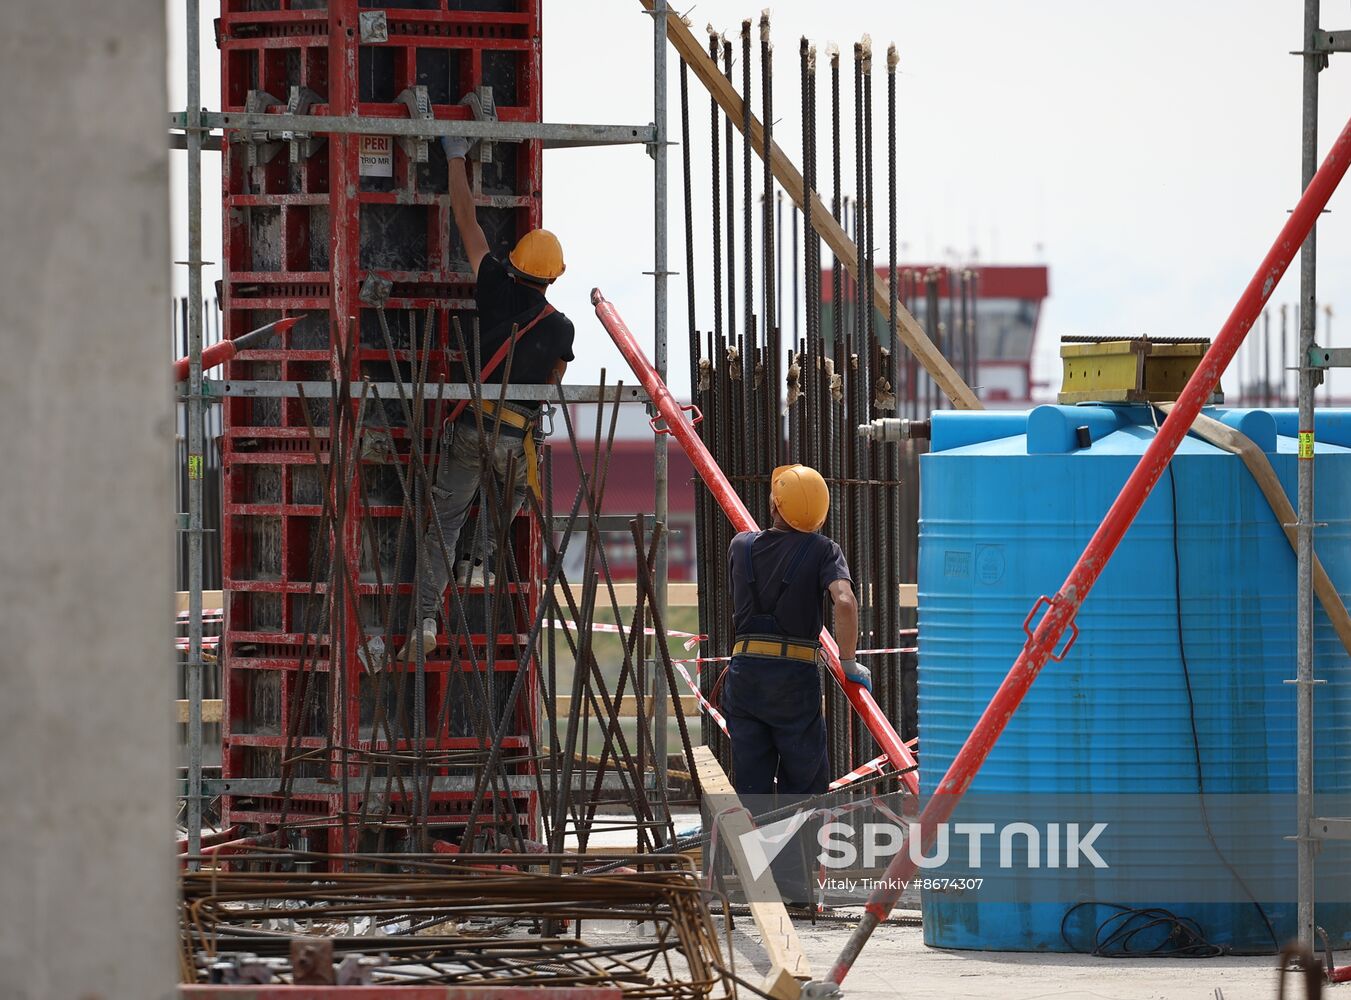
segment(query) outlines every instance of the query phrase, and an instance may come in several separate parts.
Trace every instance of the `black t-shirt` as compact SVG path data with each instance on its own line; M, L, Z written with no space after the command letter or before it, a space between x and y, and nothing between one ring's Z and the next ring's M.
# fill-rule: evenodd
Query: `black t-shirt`
M744 532L736 535L729 550L729 574L734 602L733 613L734 632L739 636L755 633L750 620L756 612L747 570L744 564L745 538L752 537L751 551L756 585L765 614L777 614L779 629L774 633L814 643L823 627L823 606L830 584L838 580L853 581L840 545L821 533L804 534L793 530L770 529L758 533ZM783 580L805 536L808 547L791 578L784 585Z
M511 335L513 326L524 328L544 307L547 301L541 292L513 279L501 261L490 254L483 257L480 265L476 289L480 337L480 363L484 367ZM558 360L573 361L574 326L563 313L556 311L534 325L516 344L511 362L510 381L514 385L547 384ZM506 370L506 357L483 381L500 385Z

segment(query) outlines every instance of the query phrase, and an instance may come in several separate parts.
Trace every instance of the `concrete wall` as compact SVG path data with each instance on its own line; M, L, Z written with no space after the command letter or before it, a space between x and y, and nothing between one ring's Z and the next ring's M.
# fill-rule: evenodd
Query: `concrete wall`
M166 361L168 256L164 0L63 0L7 9L0 32L0 439L0 997L51 1000L168 997L175 983L172 837L171 489L171 389Z

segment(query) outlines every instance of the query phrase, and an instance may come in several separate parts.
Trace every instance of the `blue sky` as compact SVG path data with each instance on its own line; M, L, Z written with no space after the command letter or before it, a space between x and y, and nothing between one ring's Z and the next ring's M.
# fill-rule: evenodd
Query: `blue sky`
M1246 0L1119 4L1069 0L821 3L787 0L770 8L776 45L776 139L796 159L800 151L799 36L839 44L846 54L866 30L877 45L875 166L885 171L883 53L890 40L899 46L901 237L912 259L1049 264L1053 291L1043 315L1042 374L1058 372L1055 341L1062 334L1214 336L1299 192L1300 64L1301 4ZM578 348L570 379L593 382L602 364L616 374L623 364L590 313L589 290L599 285L644 337L650 336L652 209L652 163L639 148L550 151L545 158L545 223L563 238L570 268L552 298L578 324ZM652 27L635 0L545 0L545 117L551 121L646 122L651 119ZM1339 222L1348 192L1340 193L1320 232L1320 300L1333 304L1333 344L1351 343L1351 226ZM698 321L708 326L707 102L695 86L692 151L696 164ZM1339 56L1322 75L1321 155L1351 110L1351 56ZM686 387L684 276L671 279L672 385ZM759 5L703 0L688 15L701 39L707 22L733 32ZM671 155L671 267L685 268L678 147ZM218 257L217 159L206 155L206 257ZM170 68L170 106L183 105L181 3L169 0L174 57ZM216 107L216 52L208 32L203 47L205 104ZM183 253L182 154L174 154L176 260ZM672 129L678 139L677 60L671 51ZM1272 301L1294 302L1298 285L1292 271ZM1325 28L1351 23L1351 11L1326 10ZM1351 375L1341 373L1333 387L1351 397ZM215 0L203 0L203 19L215 16Z

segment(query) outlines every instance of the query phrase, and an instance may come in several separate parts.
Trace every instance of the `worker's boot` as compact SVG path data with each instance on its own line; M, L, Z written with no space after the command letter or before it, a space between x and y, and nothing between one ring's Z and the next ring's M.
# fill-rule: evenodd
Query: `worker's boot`
M467 557L457 562L455 568L455 579L461 589L477 588L481 589L491 587L496 579L492 570L481 563L477 563L472 559Z
M458 586L462 589L468 587L474 564L471 557L465 556L458 559L455 564L454 571L454 578Z
M412 659L416 652L417 648L414 644L420 641L423 657L429 656L437 648L437 624L435 618L430 617L422 619L420 630L410 636L399 654L399 660L404 661Z

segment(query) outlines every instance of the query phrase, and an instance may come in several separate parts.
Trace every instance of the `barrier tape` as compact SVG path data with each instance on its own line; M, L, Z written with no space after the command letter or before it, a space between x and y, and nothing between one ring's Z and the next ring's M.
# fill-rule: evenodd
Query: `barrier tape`
M731 656L714 657L690 657L671 660L674 666L696 699L701 709L707 713L724 734L729 734L726 718L705 696L685 665L693 663L698 674L698 664L728 662ZM831 782L829 790L835 790L868 776L879 773L889 758L884 754ZM685 639L684 648L689 651L708 636L675 630L666 630L667 637ZM857 650L856 655L879 655L917 652L917 647L890 647L874 649ZM591 627L594 632L626 634L632 632L610 623L594 623ZM202 638L202 649L207 650L216 649L221 641L219 635ZM576 623L556 619L549 623L555 627L576 630L581 627ZM189 639L176 638L175 649L181 652L189 652ZM643 635L655 636L658 632L651 627L643 629ZM203 615L222 613L220 609L203 610ZM177 614L180 620L187 618L187 612ZM903 630L901 634L914 634L916 630ZM917 741L911 741L908 745L913 747Z

